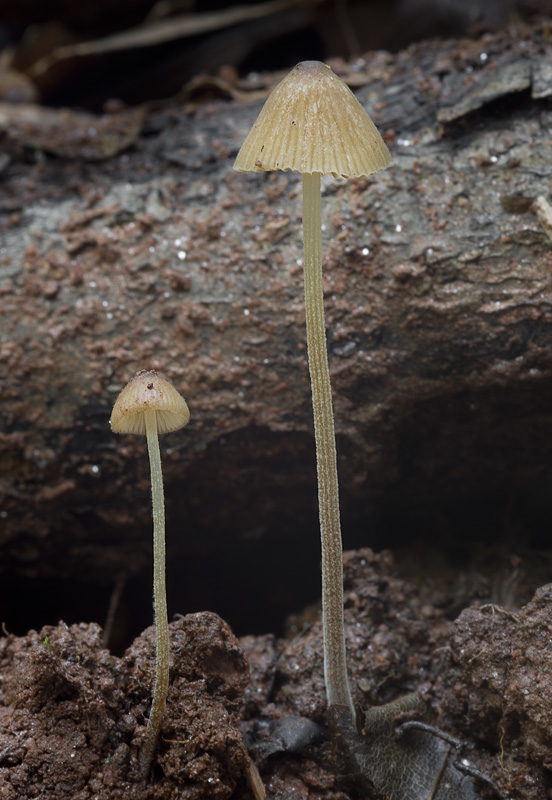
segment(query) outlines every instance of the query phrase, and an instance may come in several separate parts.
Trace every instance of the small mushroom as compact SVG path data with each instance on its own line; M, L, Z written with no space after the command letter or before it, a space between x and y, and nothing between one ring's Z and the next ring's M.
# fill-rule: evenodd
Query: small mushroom
M110 423L112 431L116 433L128 433L146 436L150 464L153 517L154 593L154 614L156 630L156 660L152 704L145 737L139 756L140 771L144 776L148 774L159 734L168 691L170 661L165 569L165 518L163 480L158 435L177 430L188 423L190 415L186 403L172 384L154 371L142 370L133 377L120 393L113 408Z
M312 393L317 463L319 510L322 551L322 599L324 646L324 670L328 704L348 707L354 721L355 715L347 676L343 614L343 574L336 450L331 388L326 345L322 278L321 237L321 175L328 173L345 177L363 177L386 168L391 162L389 151L365 110L344 82L335 75L329 66L311 60L298 64L270 95L242 146L233 168L242 172L293 170L302 172L303 200L304 279L308 358Z

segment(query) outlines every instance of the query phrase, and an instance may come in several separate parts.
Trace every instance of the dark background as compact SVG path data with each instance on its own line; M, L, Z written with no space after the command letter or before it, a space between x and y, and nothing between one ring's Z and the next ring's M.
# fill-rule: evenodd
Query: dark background
M244 76L248 73L288 69L300 60L354 59L369 51L381 49L397 52L413 42L428 38L475 37L521 22L534 22L550 12L549 0L418 0L308 0L238 4L267 10L262 16L236 24L216 23L216 15L233 8L232 4L220 1L167 0L155 3L150 0L84 0L80 2L29 0L15 3L4 0L0 5L0 46L15 72L31 78L33 86L26 90L15 80L0 81L0 97L11 101L32 91L44 104L77 106L100 110L106 101L115 99L131 104L173 96L197 75L219 73ZM59 47L134 30L139 25L150 31L161 21L191 19L199 15L215 18L213 31L192 35L177 36L171 41L143 46L124 46L118 51L67 60L36 76L33 70L39 60Z

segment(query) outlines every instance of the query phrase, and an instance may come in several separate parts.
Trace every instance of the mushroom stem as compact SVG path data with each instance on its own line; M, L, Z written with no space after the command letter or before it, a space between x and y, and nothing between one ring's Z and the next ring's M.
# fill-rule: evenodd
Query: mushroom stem
M163 482L158 434L157 413L154 409L144 411L148 451L151 473L151 485L153 516L153 548L154 568L153 572L154 592L154 614L156 630L156 652L155 675L152 704L145 737L139 756L140 772L146 777L150 768L158 737L164 712L169 683L169 669L170 665L168 617L166 595L165 538L165 515Z
M324 650L324 671L328 705L341 705L348 707L354 721L355 715L347 676L343 605L343 563L339 505L339 494L332 396L327 351L322 276L321 213L321 173L303 173L304 282L308 359L312 394L317 466L319 511L322 557L322 603Z

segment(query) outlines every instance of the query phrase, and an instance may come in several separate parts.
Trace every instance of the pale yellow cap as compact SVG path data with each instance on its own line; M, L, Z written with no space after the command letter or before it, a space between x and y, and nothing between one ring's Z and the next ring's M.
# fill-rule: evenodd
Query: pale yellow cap
M348 178L363 177L386 168L391 162L391 156L381 136L362 106L346 84L327 65L314 61L306 61L298 64L276 87L268 98L237 156L233 169L242 172L284 170L294 170L304 173L330 173Z
M156 411L156 416L158 433L164 433L174 431L185 426L189 422L190 415L186 402L171 383L162 377L155 370L148 371L142 370L133 377L120 393L113 407L110 423L113 432L146 435L144 411Z

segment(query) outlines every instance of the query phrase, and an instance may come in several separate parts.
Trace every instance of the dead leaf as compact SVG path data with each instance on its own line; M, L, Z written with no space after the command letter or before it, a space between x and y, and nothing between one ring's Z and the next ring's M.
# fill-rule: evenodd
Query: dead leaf
M144 110L139 108L114 114L106 114L99 116L83 112L77 112L67 109L51 109L32 104L23 104L13 105L0 103L0 129L16 142L25 146L51 153L63 158L75 158L90 161L104 160L110 158L128 147L140 133L144 117Z
M245 22L278 13L295 6L307 5L311 6L323 0L270 0L255 6L237 6L222 10L170 18L153 22L100 39L55 48L51 53L37 61L29 70L29 77L34 78L41 76L60 61L67 59L156 46L166 42L219 30Z

